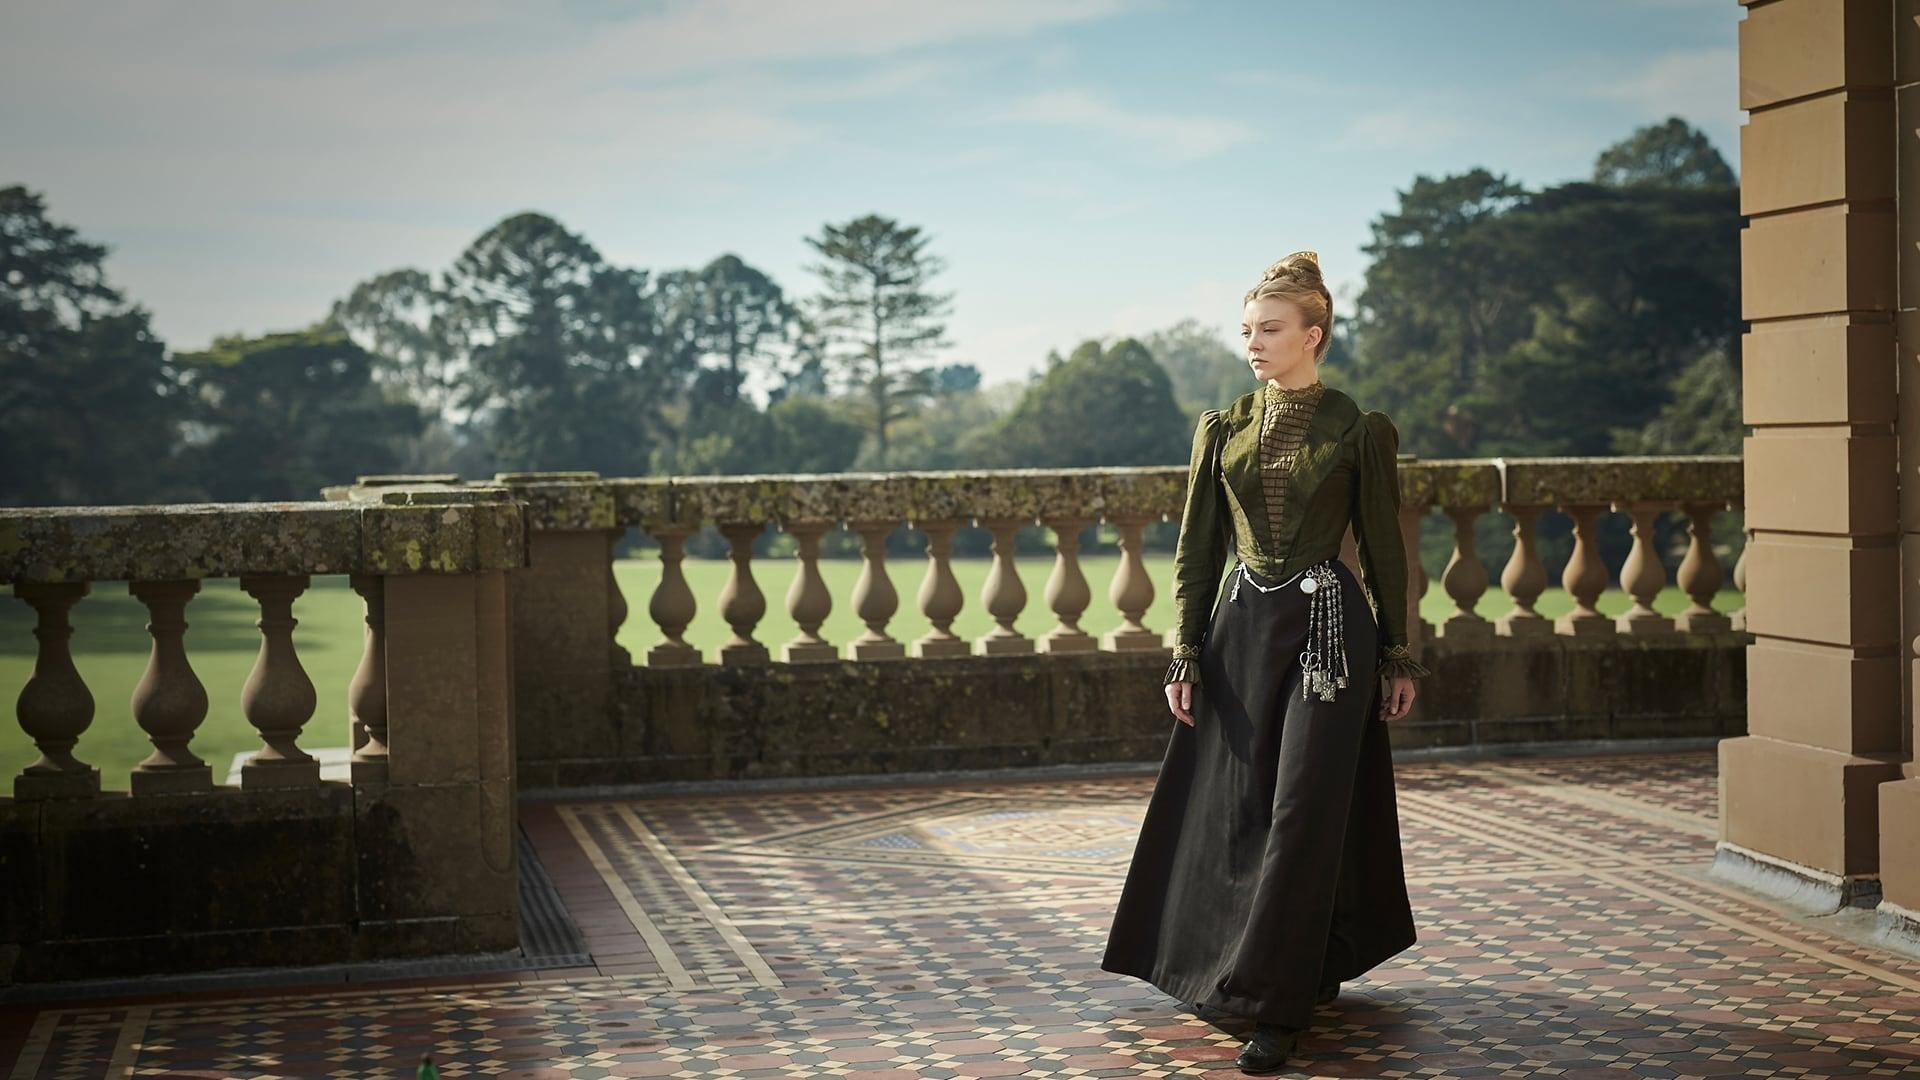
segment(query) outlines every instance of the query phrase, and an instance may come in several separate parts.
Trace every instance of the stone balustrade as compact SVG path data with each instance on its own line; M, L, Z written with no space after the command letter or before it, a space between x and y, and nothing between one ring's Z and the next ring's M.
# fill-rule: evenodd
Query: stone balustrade
M512 948L518 941L512 709L506 577L526 562L526 506L500 487L441 485L391 491L360 502L0 509L0 572L36 614L37 658L15 706L19 724L38 750L0 804L0 982L125 973L178 966L307 962ZM148 611L152 652L127 712L98 720L139 725L154 748L131 772L127 792L105 791L85 748L99 705L75 666L69 644L93 587L121 581ZM244 765L238 787L222 785L192 746L210 701L185 635L193 598L209 578L232 578L259 605L259 652L238 697L262 744ZM366 604L359 667L348 686L316 689L294 644L295 604L315 575L345 575ZM328 781L302 742L322 699L350 718L354 744L350 781Z
M38 752L0 806L0 980L511 949L516 940L515 790L654 781L1156 759L1170 723L1159 692L1170 628L1149 625L1156 586L1143 561L1143 530L1181 511L1184 467L613 479L586 473L514 473L471 484L450 476L364 477L315 503L0 510L0 570L36 615L37 660L15 710ZM1410 551L1424 518L1439 511L1457 538L1440 583L1455 608L1436 624L1410 619L1420 656L1434 670L1411 716L1393 725L1395 746L1738 733L1744 721L1744 627L1712 608L1724 576L1713 552L1712 515L1742 505L1739 458L1402 460L1402 523ZM150 657L125 715L153 744L123 792L105 790L86 750L98 708L69 648L93 587L122 581L149 612ZM261 742L234 787L220 784L193 744L209 705L186 632L194 598L207 578L233 578L258 606L259 650L239 699ZM293 637L299 600L314 575L344 575L365 603L359 666L347 686L315 687ZM862 573L847 599L864 629L842 642L823 632L836 598L821 573L822 538L842 526L858 536ZM789 641L764 641L766 566L752 547L770 523L794 536L796 568L783 601L797 631ZM954 629L968 601L954 570L954 537L964 527L992 534L992 565L977 599L992 626L971 640ZM1122 557L1107 587L1118 625L1083 626L1093 591L1076 540L1094 522L1114 528ZM1495 510L1512 516L1517 542L1499 581L1513 610L1492 620L1477 613L1491 582L1474 547L1475 524ZM1555 620L1535 610L1548 581L1535 536L1549 509L1572 518L1576 544L1560 578L1574 609ZM928 536L914 600L929 629L903 641L887 536L904 526ZM1627 515L1635 542L1619 577L1633 607L1611 619L1595 607L1610 578L1593 538L1603 513ZM659 581L643 605L621 594L611 556L618 538L636 527L658 542ZM1691 540L1674 578L1692 602L1676 619L1652 608L1668 577L1650 536L1659 513L1686 514ZM349 779L326 781L307 746L322 701L349 723L353 747ZM686 539L711 524L731 556L718 596L697 596L684 569ZM1013 552L1016 532L1036 523L1058 537L1048 578L1031 596ZM702 604L714 603L730 633L710 656L685 637ZM617 635L636 616L658 627L656 645L630 656ZM1019 628L1036 595L1051 625L1033 636ZM1429 584L1415 563L1409 605Z
M1147 625L1156 587L1141 555L1145 526L1179 517L1187 470L1159 467L605 479L591 473L504 473L485 483L503 486L528 505L529 567L513 582L522 782L535 787L753 775L1152 757L1164 748L1166 714L1157 689L1172 628ZM1455 610L1435 625L1417 611L1429 581L1416 560L1410 568L1409 624L1417 652L1439 675L1393 734L1400 747L1517 739L1726 733L1744 713L1743 616L1712 609L1726 576L1713 550L1712 516L1743 504L1738 456L1420 460L1401 455L1402 529L1411 553L1423 518L1437 511L1452 524L1456 544L1440 581ZM634 612L611 572L610 545L635 526L658 542L661 573L643 612L658 628L659 644L630 658L615 637ZM860 536L862 571L849 598L865 629L848 641L827 641L821 629L835 602L820 571L821 537L840 526ZM761 639L768 606L752 544L770 522L794 536L796 565L784 602L798 633L785 643ZM994 625L973 641L952 631L966 601L953 570L953 536L967 526L992 534L992 564L977 601ZM1092 594L1077 544L1082 526L1111 524L1122 556L1107 589L1120 624L1097 635L1081 625ZM1015 627L1032 599L1013 556L1016 531L1039 523L1059 538L1040 598L1053 625L1034 637ZM931 628L910 642L892 631L901 602L885 539L903 525L928 537L913 601ZM1497 585L1513 599L1512 611L1490 620L1476 611L1491 582L1474 547L1475 523L1496 510L1512 516L1516 544ZM1536 536L1548 510L1570 516L1576 543L1560 579L1575 609L1554 620L1534 610L1548 583ZM1608 512L1629 517L1634 544L1619 577L1634 606L1611 619L1594 606L1610 579L1595 542L1597 522ZM1691 601L1677 618L1655 612L1651 602L1670 580L1651 538L1661 512L1686 514L1691 540L1672 580ZM697 597L683 568L685 539L709 524L727 541L731 568L717 597ZM684 638L703 602L714 604L731 632L710 656ZM395 485L450 482L451 477L381 477L327 490L331 500L374 499ZM1618 678L1623 663L1647 673L1639 682ZM1359 570L1351 533L1341 556ZM1616 697L1624 685L1640 687L1636 701ZM1062 711L1097 708L1103 721Z

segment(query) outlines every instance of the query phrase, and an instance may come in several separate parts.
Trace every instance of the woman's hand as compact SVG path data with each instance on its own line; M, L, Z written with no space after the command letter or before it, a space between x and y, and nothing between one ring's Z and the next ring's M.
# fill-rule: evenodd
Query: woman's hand
M1191 698L1193 683L1186 681L1173 681L1165 684L1166 696L1170 710L1176 718L1190 727L1195 724L1191 713Z
M1381 717L1384 721L1392 721L1404 717L1410 710L1416 694L1413 678L1405 676L1394 676L1389 678L1389 688L1382 702Z

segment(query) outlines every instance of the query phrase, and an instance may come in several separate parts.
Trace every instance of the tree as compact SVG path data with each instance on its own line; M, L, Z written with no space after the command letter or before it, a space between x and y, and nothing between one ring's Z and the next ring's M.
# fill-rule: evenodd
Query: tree
M963 362L944 365L933 371L932 382L936 393L943 398L958 394L972 393L978 390L982 380L981 373L975 365Z
M1420 175L1400 197L1398 209L1382 214L1372 225L1372 240L1362 249L1372 257L1352 324L1354 376L1350 392L1369 408L1392 412L1400 428L1403 446L1433 455L1472 454L1480 419L1462 415L1490 357L1502 353L1533 330L1533 303L1545 290L1505 221L1529 197L1521 186L1481 168L1465 173L1436 179Z
M393 472L408 440L418 435L425 423L420 409L397 391L380 387L372 376L379 361L340 330L322 323L310 329L255 337L219 337L208 350L177 356L195 407L196 428L202 433L189 452L203 484L216 500L315 500L323 486L351 481L358 474Z
M1255 381L1248 365L1223 332L1205 326L1196 319L1190 318L1148 335L1141 342L1167 373L1182 413L1196 418L1201 411L1220 407L1251 388Z
M614 476L643 470L652 446L667 439L666 424L655 408L675 376L672 350L660 348L663 336L646 271L610 266L590 244L544 215L524 213L506 219L475 241L444 276L446 322L452 346L463 354L469 372L456 405L489 423L494 453L509 469L595 469Z
M695 359L717 359L730 378L716 384L728 400L739 401L749 366L761 360L766 346L785 338L794 322L794 309L773 279L728 253L713 260L699 271L682 279L664 315L673 332Z
M1366 283L1350 330L1357 399L1395 414L1404 447L1424 455L1606 454L1635 441L1617 432L1651 425L1674 399L1677 378L1707 353L1724 359L1720 390L1737 398L1738 296L1738 189L1713 183L1732 174L1698 132L1670 123L1643 129L1599 154L1594 171L1612 183L1572 182L1531 193L1483 169L1436 180L1420 177L1401 197L1400 207L1376 220Z
M0 483L0 501L10 505L60 505L145 502L198 497L191 481L174 466L173 457L185 408L164 344L152 334L149 312L128 302L108 282L102 265L108 248L83 240L75 229L49 220L43 197L20 186L0 187L0 459L8 463Z
M860 448L862 429L858 422L845 416L844 411L815 396L790 396L770 406L766 414L773 427L774 455L779 471L798 473L834 473L846 471L852 464Z
M1694 189L1728 189L1737 185L1732 169L1704 134L1675 115L1660 124L1641 127L1626 139L1603 150L1596 161L1592 177L1595 183L1618 187L1651 186Z
M1197 417L1186 418L1174 400L1169 377L1144 346L1128 337L1103 348L1098 341L1086 341L1030 386L1012 412L967 438L966 451L978 467L1038 467L1042 468L1159 465L1184 461Z
M807 268L822 279L822 291L814 302L816 323L829 342L845 347L832 356L841 365L844 379L866 401L868 426L876 438L880 468L887 468L889 424L909 414L913 403L934 393L930 372L913 366L914 360L948 344L941 319L950 309L951 295L929 291L927 281L944 268L944 261L924 250L929 240L917 226L904 227L893 220L871 214L840 225L824 224L820 236L804 238L823 259Z
M343 331L376 358L375 379L383 385L396 387L435 417L445 417L457 425L468 418L455 411L465 360L453 346L447 322L447 301L428 273L410 267L387 272L356 285L347 297L333 303L327 321Z

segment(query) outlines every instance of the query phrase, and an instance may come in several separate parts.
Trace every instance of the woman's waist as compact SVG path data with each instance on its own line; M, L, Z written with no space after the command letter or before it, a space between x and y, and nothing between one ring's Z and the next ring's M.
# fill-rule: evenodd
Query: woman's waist
M1283 559L1277 559L1261 553L1250 553L1239 557L1238 562L1253 579L1263 586L1273 586L1287 583L1308 569L1330 563L1337 573L1351 577L1351 570L1339 558L1340 550L1336 548L1330 551L1295 553Z

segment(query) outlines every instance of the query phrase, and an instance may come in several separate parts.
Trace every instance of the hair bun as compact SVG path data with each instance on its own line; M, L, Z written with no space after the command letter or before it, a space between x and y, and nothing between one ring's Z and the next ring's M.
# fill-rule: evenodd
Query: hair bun
M1291 278L1300 271L1310 269L1316 279L1320 274L1317 252L1310 250L1301 250L1289 254L1269 266L1263 274L1262 282Z

